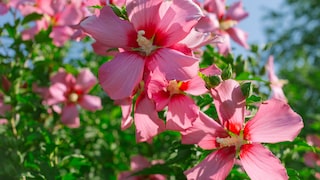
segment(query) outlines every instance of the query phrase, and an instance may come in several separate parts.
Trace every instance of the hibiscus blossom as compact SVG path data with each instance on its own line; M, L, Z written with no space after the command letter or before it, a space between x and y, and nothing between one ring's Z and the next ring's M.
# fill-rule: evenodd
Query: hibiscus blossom
M61 121L69 127L75 128L80 126L80 122L78 114L78 110L77 105L79 105L83 108L90 111L94 111L98 110L102 108L101 104L101 100L99 97L90 95L88 93L91 88L97 83L96 79L89 69L83 69L76 78L73 75L66 72L61 68L58 73L51 78L52 85L49 88L48 93L46 96L46 103L49 105L64 104L61 113Z
M187 80L197 75L198 71L198 59L187 55L179 51L181 47L178 42L186 37L202 15L201 9L191 0L178 0L168 1L156 0L152 1L144 0L126 0L126 8L128 16L128 20L121 19L116 15L109 6L104 6L98 15L88 17L79 24L85 32L94 38L100 47L107 51L115 49L119 49L120 52L110 61L102 65L99 70L99 81L102 87L112 99L118 100L126 98L131 96L137 86L143 78L144 72L153 71L156 67L165 75L167 79Z
M287 99L284 93L282 88L285 83L287 83L286 80L280 80L275 73L274 64L274 60L273 56L270 56L267 63L266 68L268 73L268 77L270 82L270 86L272 91L272 98L275 98L281 100L285 102L287 102Z
M236 27L239 22L248 16L248 13L243 10L242 3L241 1L233 3L229 8L226 8L225 0L206 0L202 3L199 2L202 6L206 15L200 19L198 24L195 27L197 31L204 32L210 32L216 34L218 34L223 37L224 41L215 45L219 48L219 53L223 54L227 54L231 52L230 38L240 45L246 48L250 48L249 47L246 41L247 41L247 34L242 30Z
M222 82L219 86L211 90L220 122L220 124L210 118L203 113L200 113L200 117L196 120L191 128L182 133L182 143L189 144L197 144L204 149L209 150L218 148L218 150L211 153L201 162L196 166L184 172L188 179L225 179L235 163L236 155L239 154L240 159L240 163L251 179L264 179L269 176L272 179L289 179L285 169L281 163L269 150L264 147L261 143L275 143L285 141L292 141L298 134L303 126L301 117L297 114L284 102L276 99L272 99L265 102L261 103L257 112L253 118L244 124L245 118L245 98L242 93L239 84L233 80L227 80Z

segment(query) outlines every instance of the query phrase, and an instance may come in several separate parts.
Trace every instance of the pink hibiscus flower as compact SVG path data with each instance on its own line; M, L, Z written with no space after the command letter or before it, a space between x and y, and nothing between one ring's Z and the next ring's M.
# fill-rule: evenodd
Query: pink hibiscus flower
M0 15L4 15L5 14L9 11L9 7L5 4L6 3L0 2Z
M109 6L105 6L98 15L89 17L83 20L80 24L83 30L95 39L106 51L118 48L121 52L115 55L114 59L102 65L99 70L99 81L102 87L109 96L113 99L123 99L131 96L137 86L143 78L144 72L153 71L156 67L165 75L168 80L176 79L179 80L187 80L197 75L198 71L198 59L192 57L180 52L179 42L186 37L202 15L201 9L194 3L190 0L178 0L168 1L156 0L152 1L144 0L135 1L131 0L126 0L126 7L129 21L121 19L116 15Z
M208 91L205 86L205 82L198 76L195 77L188 81L166 80L163 74L156 69L153 73L151 73L150 78L146 83L148 95L150 99L154 101L156 105L156 110L159 111L163 110L167 106L168 108L166 118L166 128L170 130L176 130L178 131L186 129L192 126L192 122L198 117L199 109L192 98L186 95L186 93L197 96L207 93Z
M71 1L53 0L13 0L10 5L19 9L23 15L27 15L33 13L43 14L43 16L41 19L36 21L34 26L22 32L22 37L25 41L31 39L38 33L42 30L47 30L52 25L52 31L49 36L53 39L53 43L57 46L62 46L66 41L72 37L76 38L73 36L76 31L75 29L71 28L71 26L78 24L89 12L83 4L79 1L75 0Z
M210 32L216 34L218 34L223 37L224 41L215 45L219 48L219 53L223 54L227 54L231 52L230 38L240 45L246 48L250 48L249 47L246 41L247 41L247 34L240 29L235 27L239 22L248 16L248 13L243 10L242 3L241 1L233 3L228 9L226 9L225 0L206 0L202 3L198 3L203 5L202 6L205 12L205 16L201 18L195 28L199 31L204 32Z
M166 178L166 176L159 174L148 175L138 176L132 176L133 173L143 170L145 168L151 167L152 165L156 164L160 164L165 163L161 160L155 160L150 163L145 157L138 155L133 157L132 156L130 165L131 167L131 171L127 171L123 172L118 175L118 180L137 180L144 179L161 180L165 180Z
M268 73L268 77L270 82L270 86L272 91L272 98L275 98L281 100L285 102L287 102L287 100L286 96L285 96L282 88L285 83L287 83L287 81L278 79L277 75L275 74L274 65L274 60L273 56L269 56L269 58L266 67Z
M304 161L307 166L313 168L317 169L320 168L320 155L314 152L308 152L304 154ZM320 136L318 135L309 135L305 138L307 139L307 143L311 146L316 146L314 147L320 148ZM316 179L320 179L320 173L319 171L315 173L315 175Z
M101 104L101 100L99 97L90 95L88 93L91 88L97 83L97 79L91 72L89 69L83 69L76 78L73 75L66 72L61 68L58 73L51 78L52 85L49 88L49 95L47 95L46 103L49 105L64 104L61 113L61 121L66 125L71 128L75 128L80 126L80 122L78 114L78 110L77 105L79 105L83 108L90 111L94 111L98 110L102 108Z
M233 80L227 80L222 82L219 86L211 90L220 122L220 124L210 118L201 112L198 119L194 122L193 126L182 133L182 143L189 144L197 144L204 149L209 150L218 148L218 150L208 155L204 160L194 167L184 172L188 179L225 179L235 163L236 155L239 154L240 159L240 163L251 179L264 179L269 176L272 179L289 179L285 169L279 160L267 149L259 143L275 143L285 141L292 141L298 134L303 126L301 117L297 114L284 102L276 99L272 99L262 103L254 117L245 124L245 99L237 82Z

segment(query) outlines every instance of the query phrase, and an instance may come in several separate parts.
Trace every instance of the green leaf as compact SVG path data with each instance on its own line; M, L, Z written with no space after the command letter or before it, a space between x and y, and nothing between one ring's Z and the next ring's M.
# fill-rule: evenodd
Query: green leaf
M24 18L21 23L23 25L27 23L41 19L43 16L44 15L36 13L32 13L28 15L24 17Z

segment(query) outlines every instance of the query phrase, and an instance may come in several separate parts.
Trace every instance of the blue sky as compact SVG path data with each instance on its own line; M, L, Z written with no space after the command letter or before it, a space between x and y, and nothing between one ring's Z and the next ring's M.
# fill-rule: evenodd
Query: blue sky
M238 28L239 27L248 33L248 43L250 44L254 43L255 44L262 45L266 43L267 43L266 36L265 38L264 31L264 26L266 25L263 20L263 16L266 14L268 9L280 9L283 2L283 0L267 0L269 1L263 0L242 0L244 9L248 12L249 12L249 16L243 20L238 24ZM233 44L235 48L236 48L234 52L236 54L241 53L241 54L246 50L239 46ZM238 0L227 0L227 4L229 5L235 2L240 1Z

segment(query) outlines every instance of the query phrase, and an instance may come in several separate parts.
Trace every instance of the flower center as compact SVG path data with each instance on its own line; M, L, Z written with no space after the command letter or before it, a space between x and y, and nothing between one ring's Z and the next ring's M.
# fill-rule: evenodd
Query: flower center
M78 101L79 97L77 93L71 93L68 98L70 102L74 103Z
M167 90L169 91L171 95L176 94L180 94L181 91L180 88L181 83L176 81L177 80L173 80L169 81L169 86L168 84Z
M145 31L143 30L139 30L138 33L137 40L136 40L138 44L140 47L140 49L139 50L145 53L146 56L150 55L152 51L153 51L158 48L157 47L153 45L153 40L151 39L152 40L147 39L144 35L145 35Z
M223 138L218 137L216 138L216 142L220 144L220 147L226 147L235 146L237 150L238 149L244 144L248 144L246 143L248 142L243 139L243 135L234 135L234 136Z
M223 20L225 21L221 21L219 25L221 30L226 30L230 28L231 28L237 24L237 21L233 20Z

